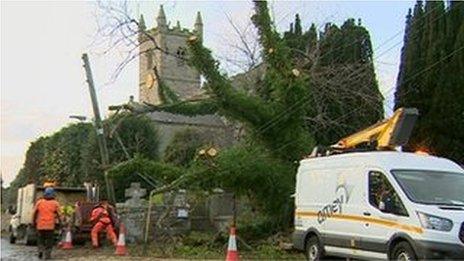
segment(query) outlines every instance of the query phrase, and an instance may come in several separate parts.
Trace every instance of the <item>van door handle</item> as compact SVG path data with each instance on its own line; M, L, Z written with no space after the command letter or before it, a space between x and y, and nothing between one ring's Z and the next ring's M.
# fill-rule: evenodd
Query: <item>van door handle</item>
M369 212L363 212L363 215L366 216L371 216L371 213Z

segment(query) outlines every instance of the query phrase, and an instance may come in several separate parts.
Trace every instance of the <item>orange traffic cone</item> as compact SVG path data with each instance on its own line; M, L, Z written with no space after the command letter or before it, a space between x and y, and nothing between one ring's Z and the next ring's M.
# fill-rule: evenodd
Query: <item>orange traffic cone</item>
M115 254L121 256L127 255L128 254L127 249L125 243L125 228L123 224L121 223L120 227L120 231L117 244L116 245L116 249Z
M235 227L231 227L230 230L230 234L228 244L228 248L227 252L226 261L238 261L239 259L237 248L236 239L236 231Z
M73 248L72 241L71 228L68 226L65 236L64 240L61 244L61 248L66 250L67 249L71 249Z

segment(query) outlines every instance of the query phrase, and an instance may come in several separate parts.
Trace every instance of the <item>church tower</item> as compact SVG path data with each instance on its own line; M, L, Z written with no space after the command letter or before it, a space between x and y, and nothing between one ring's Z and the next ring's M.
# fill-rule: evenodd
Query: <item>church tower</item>
M181 27L178 21L174 27L170 27L170 23L167 22L166 16L162 4L156 19L156 27L149 29L145 28L145 22L143 16L140 17L139 23L141 28L145 33L139 33L139 49L140 53L139 64L139 101L155 105L160 104L159 90L160 79L181 100L186 100L201 93L201 89L200 74L196 69L189 66L186 61L188 48L187 47L187 41L190 36L196 35L202 38L203 34L203 25L200 12L198 11L193 31ZM149 37L153 38L160 49L155 48L155 43Z

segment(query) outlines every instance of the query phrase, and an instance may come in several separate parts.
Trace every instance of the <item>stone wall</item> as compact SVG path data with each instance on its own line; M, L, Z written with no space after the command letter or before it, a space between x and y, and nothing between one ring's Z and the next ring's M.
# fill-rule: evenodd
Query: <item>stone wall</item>
M207 140L212 144L221 148L230 146L235 142L234 135L234 129L225 123L222 118L216 115L201 115L192 117L181 115L164 112L153 112L146 115L155 122L159 132L160 139L159 150L162 155L166 148L172 140L176 133L188 129L192 129L199 132Z
M160 52L146 51L150 49L154 49L154 43L149 40L144 38L140 38L140 52L144 52L139 56L139 101L144 102L151 104L157 105L161 103L158 93L158 82L154 74L153 69L156 64L156 61L161 61L161 56ZM154 34L154 38L158 43L160 40L160 34ZM153 79L153 84L149 85L148 82L149 82L148 78Z
M151 211L148 239L151 241L161 239L163 235L173 235L184 234L191 230L190 221L188 218L183 218L178 215L180 209L184 209L179 207L159 206L154 206L153 204ZM130 243L143 242L145 234L148 209L148 206L140 207L118 206L117 210L121 221L127 227L126 238L127 242ZM167 216L163 218L164 221L160 224L161 228L156 225L161 216L165 214L168 207L170 208Z
M191 33L178 33L174 32L170 32L163 36L166 46L170 53L176 54L174 55L163 54L161 58L162 60L158 63L161 68L160 75L161 80L183 100L199 95L202 92L199 72L194 68L188 65L184 59L188 57L187 52L188 48L187 44L187 40Z
M175 93L182 100L197 99L205 95L201 85L200 73L193 67L188 65L185 60L188 56L188 50L187 41L192 35L203 36L203 25L200 13L197 13L196 21L192 30L184 28L178 23L175 26L171 27L166 17L162 6L160 6L156 27L147 29L145 32L154 38L157 44L163 51L157 50L152 40L145 34L140 34L138 40L140 44L139 49L141 53L139 61L139 99L140 103L147 103L157 105L161 103L158 93L160 80ZM159 149L162 154L175 134L188 128L193 128L204 136L213 144L220 147L230 146L233 142L234 138L234 132L218 115L209 115L195 116L191 117L169 113L160 112L148 113L148 115L156 124L159 129L160 135L160 144ZM154 74L154 66L156 68L160 79ZM142 21L141 24L146 25Z
M180 190L175 192L166 193L162 196L162 200L157 203L152 205L150 216L148 240L162 240L164 236L184 234L190 231L226 231L233 217L233 194L225 193L221 190L217 190L212 194L199 197L189 196L188 192L184 190ZM132 183L130 188L126 190L126 196L131 197L124 203L120 203L116 204L117 210L120 220L126 227L126 238L129 243L140 242L144 241L146 227L148 208L148 204L146 200L139 198L146 195L146 190L141 188L139 183Z
M190 215L191 222L191 226L192 230L199 231L226 231L233 217L233 194L231 193L216 192L204 198L204 200L197 203Z

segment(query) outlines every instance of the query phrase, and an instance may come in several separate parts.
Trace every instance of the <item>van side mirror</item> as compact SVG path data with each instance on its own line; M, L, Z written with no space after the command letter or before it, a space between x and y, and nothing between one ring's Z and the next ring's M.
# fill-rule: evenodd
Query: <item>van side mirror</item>
M386 213L397 214L398 210L397 209L393 203L394 202L388 201L380 201L379 204L379 210L382 212Z

